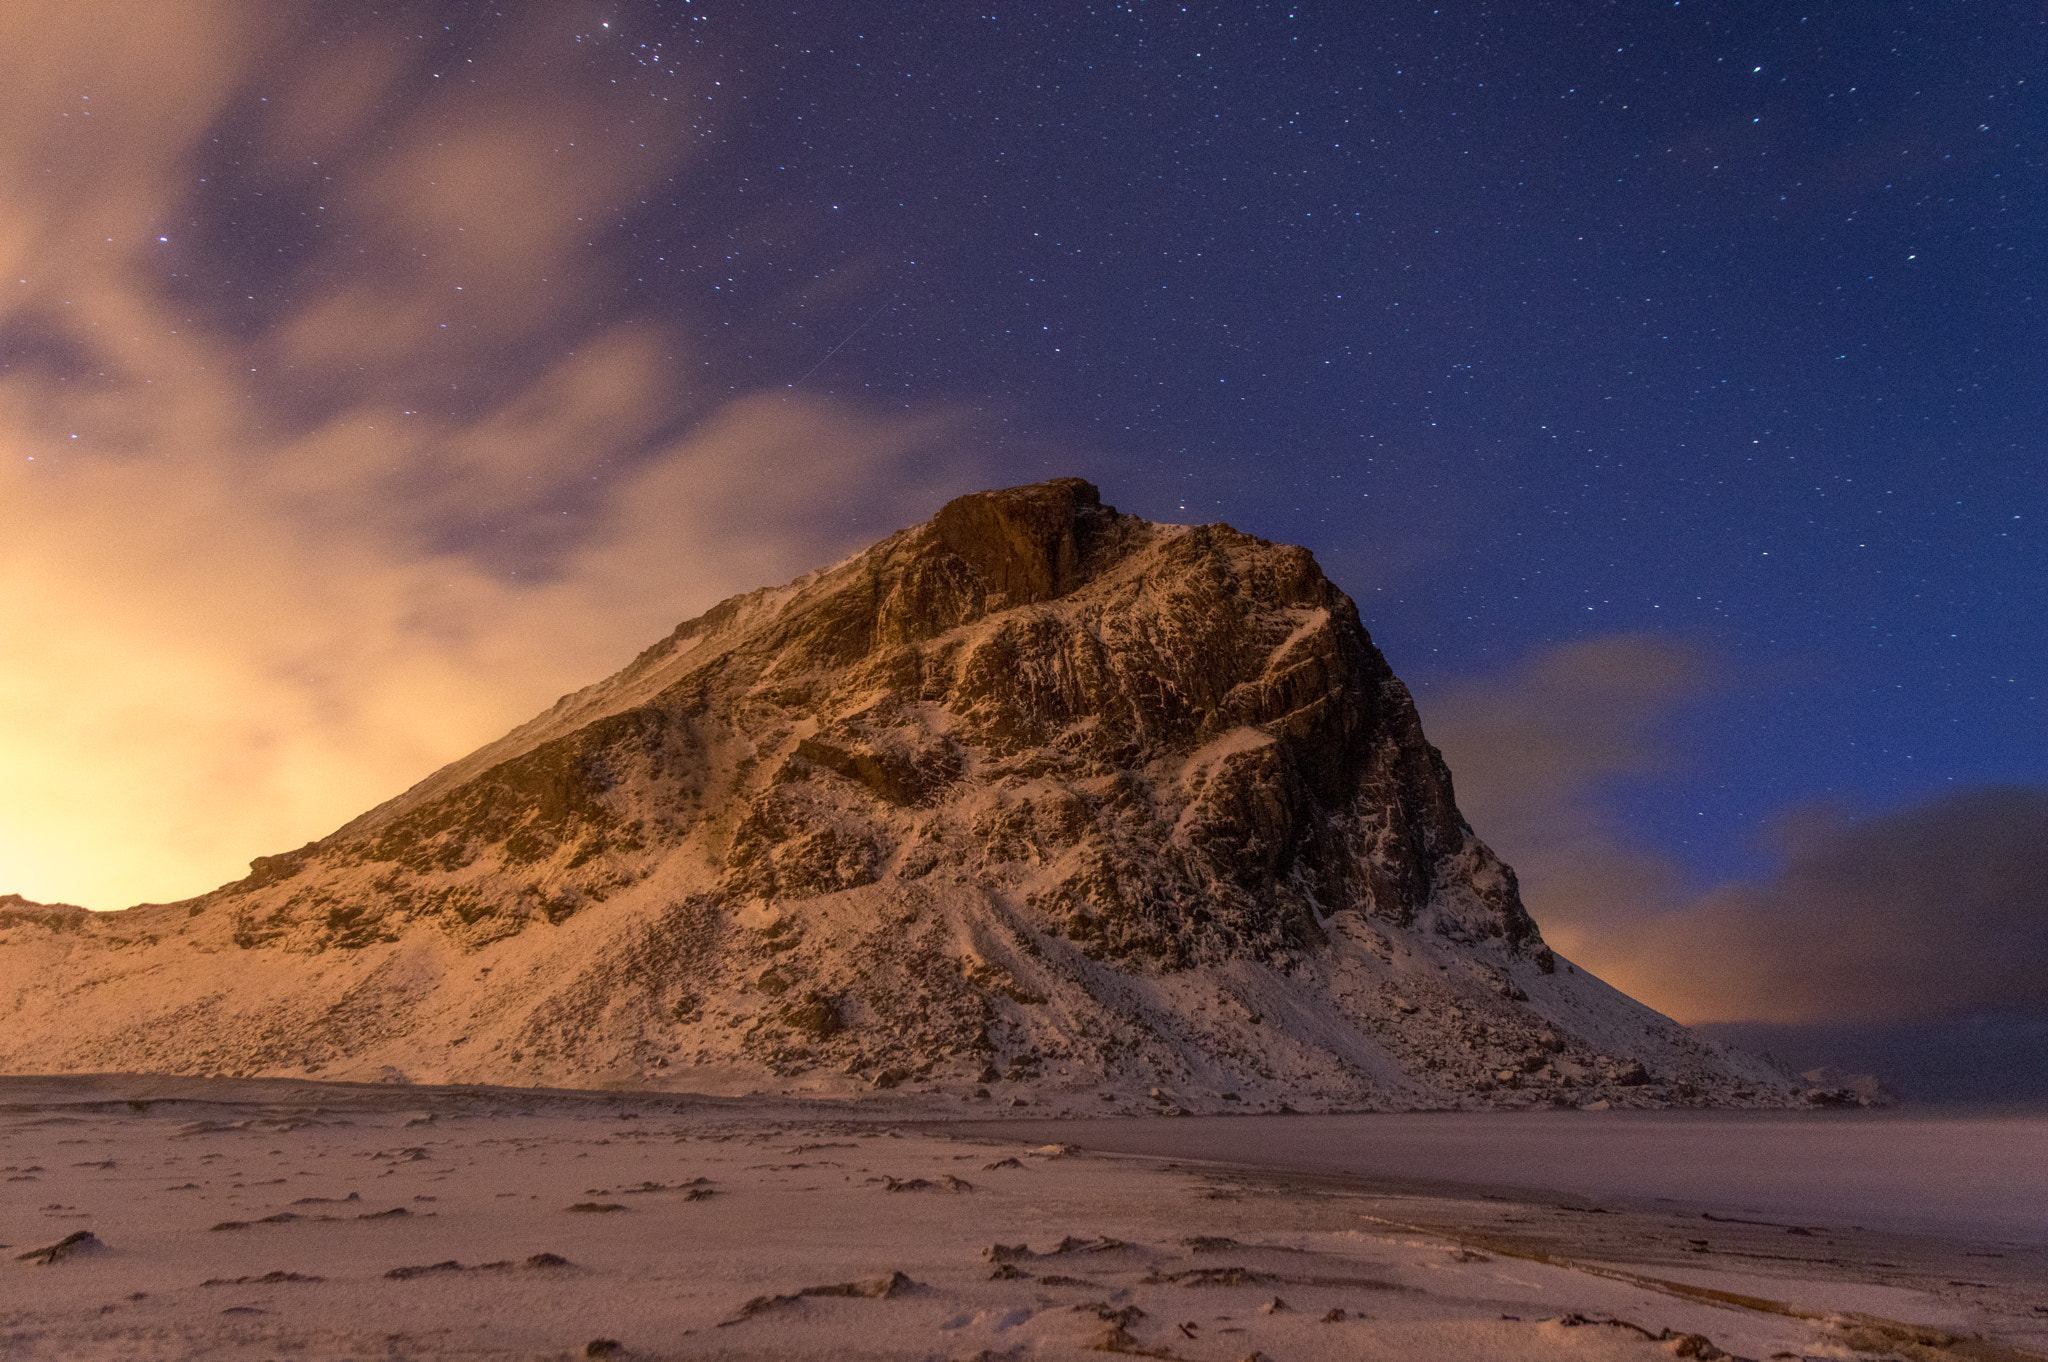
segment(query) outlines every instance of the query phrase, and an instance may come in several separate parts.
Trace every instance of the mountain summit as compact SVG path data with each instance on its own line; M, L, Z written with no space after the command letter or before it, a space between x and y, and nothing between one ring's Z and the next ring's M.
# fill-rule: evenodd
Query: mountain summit
M314 844L254 861L250 876L188 902L104 914L0 900L0 1068L16 1071L136 1070L844 1095L877 1087L1038 1107L1082 1099L1099 1111L1784 1101L1790 1077L1704 1041L1554 956L1520 901L1514 877L1458 814L1449 771L1351 603L1304 551L1217 526L1165 526L1116 512L1083 480L971 494L837 566L718 604L603 680Z

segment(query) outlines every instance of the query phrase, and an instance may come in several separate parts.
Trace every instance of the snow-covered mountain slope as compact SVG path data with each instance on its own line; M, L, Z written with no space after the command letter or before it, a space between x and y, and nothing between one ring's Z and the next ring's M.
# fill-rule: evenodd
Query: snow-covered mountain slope
M1309 553L1216 526L1163 526L1115 513L1086 482L1067 480L964 497L839 566L717 605L597 684L314 844L254 862L249 877L187 902L102 914L0 901L0 1070L128 1070L840 1094L893 1088L1003 1103L1085 1099L1093 1110L1406 1108L1451 1105L1773 1103L1791 1100L1791 1076L1702 1040L1553 955L1521 904L1512 872L1467 827L1405 689Z

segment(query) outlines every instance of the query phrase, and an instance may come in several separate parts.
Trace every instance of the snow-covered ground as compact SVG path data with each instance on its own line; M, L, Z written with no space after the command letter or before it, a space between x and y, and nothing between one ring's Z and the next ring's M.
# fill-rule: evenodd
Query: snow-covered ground
M1723 1200L1692 1157L1716 1127L1741 1150L1795 1149L1813 1180L1833 1176L1784 1131L1847 1132L1819 1156L1915 1161L1909 1121L1784 1125L1664 1121L1484 1117L1068 1122L1054 1141L1029 1123L891 1122L886 1102L850 1107L636 1095L127 1078L0 1079L0 1355L9 1358L1057 1358L1117 1352L1187 1359L1558 1359L1947 1357L2019 1358L2048 1342L2048 1246L1998 1240L1994 1217L1953 1236L1909 1235L1766 1217L1496 1189L1570 1166L1638 1163L1629 1181L1584 1184L1655 1195L1652 1159L1711 1204L1747 1208L1750 1186ZM2040 1138L2038 1124L1960 1136L1968 1151ZM2012 1199L2039 1198L2040 1173L2023 1169ZM1141 1132L1160 1141L1150 1154L1113 1153Z

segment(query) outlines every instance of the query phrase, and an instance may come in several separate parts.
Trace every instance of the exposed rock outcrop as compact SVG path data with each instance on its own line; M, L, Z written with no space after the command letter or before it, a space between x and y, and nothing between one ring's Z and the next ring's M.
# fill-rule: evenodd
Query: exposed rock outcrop
M1087 482L1063 480L966 497L837 567L718 605L601 682L317 843L253 862L250 876L192 901L76 920L0 903L0 1063L9 1068L372 1075L391 1067L417 1079L846 1091L865 1083L1043 1100L1086 1088L1114 1108L1305 1107L1784 1100L1783 1075L1702 1041L1555 958L1521 904L1513 875L1461 819L1447 769L1350 601L1303 551L1216 526L1165 526L1115 512Z

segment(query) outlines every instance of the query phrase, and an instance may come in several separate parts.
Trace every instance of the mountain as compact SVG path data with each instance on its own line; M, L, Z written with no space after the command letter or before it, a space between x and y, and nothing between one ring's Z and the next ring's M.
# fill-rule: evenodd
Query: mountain
M1470 830L1407 692L1311 554L1216 525L1166 526L1116 512L1084 481L974 493L834 567L718 604L591 687L313 844L253 861L249 876L189 901L109 913L0 901L0 1069L19 1073L117 1070L851 1095L873 1089L1106 1111L1784 1103L1797 1084L1785 1071L1703 1040L1554 955L1522 905L1513 874Z

